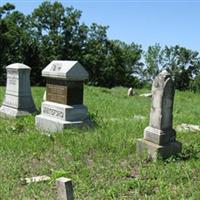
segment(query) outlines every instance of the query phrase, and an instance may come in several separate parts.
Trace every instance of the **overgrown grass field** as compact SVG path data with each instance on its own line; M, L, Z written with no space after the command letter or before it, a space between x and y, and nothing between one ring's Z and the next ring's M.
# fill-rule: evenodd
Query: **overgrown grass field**
M177 132L177 140L183 143L183 150L181 154L164 161L151 162L137 158L135 153L136 149L136 139L143 137L143 130L148 125L150 109L151 99L137 95L132 97L127 97L127 89L123 88L116 88L110 89L90 87L86 86L84 101L88 108L91 118L95 121L96 125L94 129L68 129L63 132L54 134L50 136L43 134L35 128L35 116L30 116L14 120L0 119L0 199L5 200L11 200L15 199L24 200L51 200L56 199L56 194L55 179L60 176L64 176L73 179L75 199L84 200L107 200L114 199L118 200L133 199L200 199L200 133L184 132ZM189 92L182 92L176 91L174 110L174 127L182 123L200 124L200 95ZM36 176L38 175L47 175L51 177L51 181L40 183L24 184L21 178ZM33 96L38 109L40 109L44 88L34 87L32 89ZM5 88L0 87L0 101L2 104ZM148 91L142 90L137 90L138 94Z

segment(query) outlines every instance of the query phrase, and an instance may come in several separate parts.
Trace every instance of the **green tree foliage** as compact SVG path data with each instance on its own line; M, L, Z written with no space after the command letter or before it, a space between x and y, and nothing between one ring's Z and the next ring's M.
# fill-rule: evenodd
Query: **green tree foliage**
M27 40L26 42L27 36L25 26L25 18L23 14L17 11L12 11L15 9L14 5L8 3L1 7L0 8L0 39L1 43L0 56L0 64L1 68L0 69L1 77L0 81L1 83L5 82L5 66L12 63L13 62L23 61L23 49L26 45Z
M164 69L167 69L172 75L175 81L176 88L182 90L189 89L190 85L190 83L193 79L200 71L200 60L199 53L183 47L178 46L178 45L170 47L166 46L162 49L160 45L158 44L153 45L155 46L150 46L147 51L145 55L145 60L146 66L147 66L143 72L143 73L147 80L153 80L153 79L158 73Z
M142 52L141 46L134 44L128 45L119 41L112 41L108 39L107 34L108 27L94 23L90 26L80 23L81 11L75 9L71 7L65 7L59 2L52 3L48 1L45 1L29 15L26 16L15 10L14 5L8 3L1 7L0 8L0 17L1 57L1 75L4 74L1 83L5 80L5 66L14 62L21 62L26 64L32 68L31 76L32 84L36 85L40 85L44 84L44 80L40 76L42 69L53 60L79 60L88 71L90 76L89 84L110 87L118 85L129 85L134 84L137 78L130 76L134 69L138 65Z
M112 83L111 86L118 85L122 82L124 86L130 86L132 85L137 86L138 84L138 78L134 77L133 74L135 72L141 67L141 63L140 60L143 52L141 46L133 43L129 45L123 42L116 40L114 41L109 41L109 45L108 62L107 66L116 66L111 68L107 67L105 71L104 70L105 75L103 76L108 76L106 81L109 82L109 79L112 80L111 78L114 74L114 78Z
M83 51L83 64L86 68L88 71L90 76L90 80L89 83L93 85L105 85L104 79L103 72L107 66L108 43L107 32L107 27L95 24L94 22L90 27L88 33L87 42L86 40L85 48ZM110 66L111 68L114 66Z
M155 46L149 46L147 51L145 55L144 55L146 66L147 66L144 71L144 76L146 77L147 81L153 81L153 80L158 73L162 70L163 67L162 62L163 57L162 55L163 53L160 45L158 44L153 45Z
M118 40L110 40L107 35L108 27L93 23L89 26L80 22L82 12L72 7L65 7L59 2L43 1L29 16L15 10L15 5L8 3L0 7L0 84L5 84L5 67L10 64L16 62L20 62L26 64L32 68L31 75L32 84L37 85L43 85L44 81L41 76L41 70L49 63L53 60L78 60L88 71L90 76L88 84L99 86L111 87L116 86L131 86L135 87L140 86L146 82L150 83L161 70L166 69L172 73L177 88L182 90L187 89L193 84L198 85L196 76L200 71L200 58L198 52L176 45L170 47L166 46L163 48L158 44L149 47L146 53L144 53L141 46L134 43L127 44ZM144 54L145 65L140 60Z
M190 88L193 92L197 93L196 92L200 93L200 73L194 78L195 79L191 81L190 84Z

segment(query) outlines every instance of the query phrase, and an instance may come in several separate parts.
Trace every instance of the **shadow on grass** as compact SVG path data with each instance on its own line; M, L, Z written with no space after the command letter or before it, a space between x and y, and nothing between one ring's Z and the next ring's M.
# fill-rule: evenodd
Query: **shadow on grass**
M145 164L152 163L152 161L163 162L167 164L168 163L176 162L181 161L185 161L193 159L194 160L199 160L200 158L200 144L196 144L194 145L183 146L185 147L182 150L182 152L175 155L170 156L169 158L165 158L159 157L158 158L154 160L150 155L144 154L144 156L140 156L139 162Z
M182 152L176 155L172 156L164 161L168 163L171 162L184 161L192 159L196 160L198 159L199 161L200 157L200 146L196 145L188 145L190 146L185 146L182 150Z

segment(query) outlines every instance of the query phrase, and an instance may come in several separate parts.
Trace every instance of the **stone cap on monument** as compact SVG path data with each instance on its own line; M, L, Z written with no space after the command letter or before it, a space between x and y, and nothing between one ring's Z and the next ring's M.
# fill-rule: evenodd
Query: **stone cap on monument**
M82 81L88 79L89 75L87 71L84 68L78 61L60 60L54 60L56 61L52 61L47 67L42 70L42 76L44 77L60 79L68 80L73 81Z
M24 69L31 70L31 68L24 64L20 63L13 63L15 64L11 64L6 67L6 69Z

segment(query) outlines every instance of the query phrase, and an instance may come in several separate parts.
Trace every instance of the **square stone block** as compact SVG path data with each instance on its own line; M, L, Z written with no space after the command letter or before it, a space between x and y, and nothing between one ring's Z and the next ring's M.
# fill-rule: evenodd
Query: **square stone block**
M46 101L42 103L42 110L41 114L36 116L36 125L39 129L50 132L54 132L61 131L66 128L74 127L78 127L80 128L86 125L88 126L92 126L92 122L88 119L87 108L87 107L83 105L76 105L72 106L55 103Z
M35 107L32 107L31 109L31 107L25 110L18 110L18 109L3 105L2 105L0 109L0 117L5 118L14 118L23 116L30 115L30 113L36 112L35 111Z
M170 143L162 146L148 141L144 139L138 139L137 142L136 147L136 151L137 155L141 157L143 156L148 157L146 156L150 156L151 159L157 159L162 158L160 159L165 159L171 156L181 152L182 146L182 145L180 142L176 141Z
M163 145L167 144L171 142L174 142L176 138L176 133L174 129L170 128L171 129L161 130L157 129L150 126L149 126L145 128L144 133L144 139L151 142L159 145Z
M85 120L88 116L88 111L86 106L82 105L73 105L73 106L56 103L47 101L46 101L42 103L42 110L41 114L44 116L46 116L62 120L67 121L81 121Z
M42 115L37 115L35 119L36 119L36 126L40 129L49 132L58 132L63 130L63 129L75 127L81 128L85 126L91 126L91 121L88 119L87 119L83 121L65 121L57 119Z
M53 78L47 78L46 83L47 81L46 87L47 101L56 102L54 103L59 103L67 105L78 105L83 104L83 81L71 81L61 80Z

